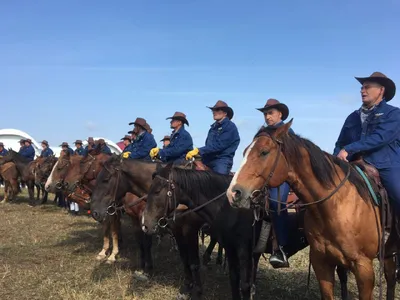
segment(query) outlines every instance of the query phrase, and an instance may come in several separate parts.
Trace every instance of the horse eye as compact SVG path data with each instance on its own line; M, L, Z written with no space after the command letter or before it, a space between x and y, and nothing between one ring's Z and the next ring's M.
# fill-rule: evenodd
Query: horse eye
M263 150L259 153L261 154L259 155L264 157L268 155L270 153L266 150Z

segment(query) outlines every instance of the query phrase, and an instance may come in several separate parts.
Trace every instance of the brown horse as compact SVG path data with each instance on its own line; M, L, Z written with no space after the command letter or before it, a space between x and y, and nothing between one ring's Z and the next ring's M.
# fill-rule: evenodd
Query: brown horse
M44 157L39 157L36 159L36 163L34 171L35 181L35 185L39 187L42 191L43 193L42 204L47 203L48 193L45 189L45 184L54 166L57 161L57 159L53 154L52 156Z
M342 266L352 271L355 275L359 293L359 299L368 300L373 299L374 277L373 261L380 249L382 234L379 209L372 200L366 183L358 172L349 164L323 151L311 142L296 135L287 133L293 121L275 130L267 129L261 129L245 152L244 158L227 191L227 195L231 204L236 207L243 207L248 208L252 205L259 205L258 200L264 192L266 187L276 187L287 181L301 200L301 205L306 206L305 222L304 226L310 246L310 259L319 282L322 299L333 299L334 271L336 266ZM387 299L394 299L395 283L395 261L390 254L385 260L385 272L387 283ZM392 253L397 232L392 231L386 244L387 253Z
M18 180L18 172L16 167L14 163L12 162L8 162L6 163L0 163L0 176L3 178L4 182L4 199L0 203L4 203L15 200L14 199L14 198L20 191ZM5 158L1 157L0 160L1 161Z

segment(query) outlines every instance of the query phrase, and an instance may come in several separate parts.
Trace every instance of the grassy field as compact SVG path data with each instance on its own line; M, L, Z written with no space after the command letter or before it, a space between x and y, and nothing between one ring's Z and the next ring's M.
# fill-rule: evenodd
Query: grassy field
M73 217L51 203L33 208L28 207L26 196L21 195L15 203L0 205L0 299L6 300L41 299L89 300L96 299L139 299L143 300L158 299L174 299L182 279L181 266L177 252L169 252L170 244L166 237L159 246L153 248L155 267L155 273L149 282L136 281L132 275L135 269L136 260L135 243L130 232L130 223L124 220L122 229L123 239L119 261L113 266L98 262L94 259L102 247L101 228L93 219L85 216ZM291 269L280 271L274 270L263 260L258 274L256 299L319 299L317 283L313 272L311 278L311 285L308 297L304 297L306 291L308 267L308 251L303 251L290 259ZM209 267L202 269L205 299L230 299L228 276L212 260ZM354 278L351 274L349 285L352 300L356 298L357 293ZM339 286L336 285L336 296L339 300Z

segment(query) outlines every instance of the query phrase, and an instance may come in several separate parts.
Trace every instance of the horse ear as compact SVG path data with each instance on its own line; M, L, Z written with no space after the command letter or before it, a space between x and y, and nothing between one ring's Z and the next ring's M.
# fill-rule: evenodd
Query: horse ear
M288 123L284 124L284 125L277 128L272 135L276 138L279 138L283 136L283 135L287 135L292 124L293 120L293 117Z

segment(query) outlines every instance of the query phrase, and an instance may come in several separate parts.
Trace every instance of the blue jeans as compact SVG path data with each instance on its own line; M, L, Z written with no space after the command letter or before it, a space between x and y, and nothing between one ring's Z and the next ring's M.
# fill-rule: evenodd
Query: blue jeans
M388 195L390 199L391 203L395 209L395 213L400 217L400 167L392 167L394 168L390 168L380 169L379 171L381 180L383 185L387 191Z
M277 212L278 210L278 203L270 200L269 205L270 209L274 212L271 213L273 225L275 230L277 241L280 246L284 246L288 245L289 227L289 220L288 211L286 210L280 212L279 216ZM280 187L280 201L286 203L289 194L290 188L288 184L285 181ZM269 197L275 200L278 200L278 188L271 188L269 191ZM286 205L282 203L281 205L281 209L285 209Z
M205 164L216 173L218 173L224 175L229 175L230 172L232 168L232 162L225 160L216 160L212 161Z

